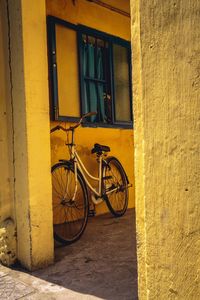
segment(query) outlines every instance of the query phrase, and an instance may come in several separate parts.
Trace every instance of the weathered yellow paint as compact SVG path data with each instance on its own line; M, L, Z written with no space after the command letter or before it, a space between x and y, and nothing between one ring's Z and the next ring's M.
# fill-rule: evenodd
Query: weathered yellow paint
M64 0L66 1L55 1L47 0L46 3L47 15L52 15L73 23L78 24L86 25L92 28L96 29L118 36L127 40L130 40L130 19L84 0L78 1L73 5L72 1ZM76 143L78 146L79 153L88 169L94 174L97 174L98 167L95 160L95 155L91 155L91 150L95 142L109 145L112 151L111 151L110 155L116 156L121 162L127 173L130 181L134 186L133 165L133 130L101 128L81 128L76 130ZM51 134L52 161L52 165L60 159L64 159L68 158L68 151L65 145L66 136L60 132ZM130 196L129 207L134 207L134 188L129 188ZM96 207L97 214L108 211L104 203ZM127 10L127 0L124 3L124 10ZM117 6L118 1L112 1L113 5ZM56 122L51 122L52 126L56 125ZM73 63L69 66L73 69ZM69 123L64 125L69 126ZM66 102L68 106L70 105Z
M160 1L138 0L131 1L132 11L133 84L134 90L135 136L136 204L137 228L139 291L139 299L200 299L200 212L199 208L200 182L200 149L199 145L200 137L200 107L199 103L200 87L200 75L199 68L200 64L199 21L200 1Z
M53 243L52 220L50 157L49 123L48 94L48 81L46 27L46 21L45 2L40 0L30 2L18 0L16 1L10 1L8 6L10 25L10 42L12 81L12 94L14 129L14 151L15 165L14 169L16 181L14 186L17 232L17 257L23 265L30 269L41 267L51 263L53 259Z
M77 24L81 24L122 38L130 41L130 18L126 17L115 12L104 8L98 5L89 2L85 0L80 0L76 1L74 6L73 1L69 0L46 0L46 5L47 15L51 15L55 16L72 23ZM127 0L120 1L116 0L111 0L107 2L114 6L129 12L129 1Z
M144 144L143 140L144 134L143 120L144 116L144 111L142 105L142 81L141 74L142 62L141 47L140 34L141 36L140 27L140 1L133 1L131 4L131 33L132 37L131 41L132 49L132 67L134 71L132 74L133 82L134 108L134 114L137 114L134 117L134 128L137 129L137 135L134 136L134 145L135 167L135 197L136 215L137 237L137 249L138 271L138 285L139 299L147 299L147 286L146 279L147 281L146 268L146 239L145 222L146 218L145 213L145 183L143 177L145 173L144 164Z
M200 299L199 271L200 267L200 241L199 184L200 180L199 163L200 120L199 91L200 82L199 69L199 19L200 3L196 1L166 1L134 0L132 4L132 32L135 127L136 212L137 226L139 293L139 299ZM0 134L1 168L0 184L1 228L10 228L7 218L11 217L15 223L13 198L16 202L16 217L18 240L18 257L23 264L31 269L51 262L53 252L51 200L49 136L49 123L47 77L45 18L45 8L43 0L29 1L11 0L9 6L11 33L11 56L14 135L12 140L11 101L10 71L8 64L8 36L6 23L6 1L0 1L0 83L0 103L1 107L0 124L2 130ZM124 166L133 165L133 156L128 157L124 151L128 150L131 154L133 148L132 144L133 132L128 130L80 128L77 132L78 143L83 145L80 149L86 162L95 137L100 143L111 141L112 154L118 156ZM64 135L56 132L52 141L52 164L59 158L65 158ZM61 6L60 14L65 15L66 1L51 1L51 7ZM0 251L6 251L6 245L0 242ZM14 171L12 164L12 151L15 158ZM0 228L0 232L4 236L5 230ZM131 175L133 171L128 166L128 171ZM13 186L13 175L17 179ZM93 165L88 166L93 172ZM10 236L12 230L15 226L11 225ZM14 149L11 148L14 140ZM75 18L75 12L71 17Z
M0 262L5 265L9 266L16 262L16 227L14 222L11 218L7 218L4 222L1 222L0 229Z
M8 58L8 47L6 47L8 44L7 19L6 16L6 7L4 2L0 2L0 6L0 54L0 66L1 64L0 73L0 79L1 83L0 88L0 131L0 143L1 163L1 167L4 171L4 176L0 176L0 182L1 192L0 197L1 213L0 218L1 222L5 217L10 217L11 213L11 200L10 202L12 191L11 193L12 186L11 182L13 170L12 169L12 147L8 147L12 144L12 134L11 130L12 126L11 119L11 108L9 104L10 101L6 101L7 99L10 100L10 96L9 92L10 88L9 83L9 69L7 64ZM4 201L7 203L7 206L2 205ZM6 125L10 123L10 127Z
M1 1L0 5L0 77L0 150L1 159L0 160L0 168L1 172L0 179L0 261L5 264L10 264L14 262L16 257L16 240L14 216L14 196L13 159L13 142L12 144L13 132L12 115L11 98L10 71L8 63L8 32L7 9L5 1Z

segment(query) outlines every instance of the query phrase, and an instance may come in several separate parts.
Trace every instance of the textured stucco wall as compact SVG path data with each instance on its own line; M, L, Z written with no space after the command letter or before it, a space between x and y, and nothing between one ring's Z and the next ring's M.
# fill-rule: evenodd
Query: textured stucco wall
M17 257L22 264L29 269L34 269L47 265L53 261L53 237L52 214L51 185L50 160L50 139L49 134L50 130L49 121L48 90L47 44L46 37L46 18L45 1L38 0L31 2L24 0L8 0L8 9L10 33L10 67L12 71L12 96L13 110L14 132L14 146L15 188L15 203L17 234Z
M14 176L13 153L13 128L12 115L11 90L9 60L9 37L7 13L7 8L6 1L0 1L0 173L0 244L0 262L8 265L14 262L16 257L16 231L15 226L14 203Z
M132 0L132 32L134 103L135 123L135 158L136 180L136 207L139 274L139 299L200 299L200 207L199 203L200 195L200 67L200 1L176 0L171 1Z

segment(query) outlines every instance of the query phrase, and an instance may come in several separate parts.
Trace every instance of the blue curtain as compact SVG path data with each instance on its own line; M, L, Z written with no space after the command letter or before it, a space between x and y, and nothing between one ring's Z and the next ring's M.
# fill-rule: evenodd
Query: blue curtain
M103 55L101 47L97 47L96 52L97 55L95 57L95 47L93 44L82 42L82 56L84 83L84 87L85 109L86 112L94 111L98 112L97 116L93 116L90 118L91 122L105 122L105 118L104 95L104 87L103 83L96 81L91 80L94 79L98 79L103 80ZM95 67L96 69L97 74L95 74ZM86 77L89 78L90 79L86 79Z

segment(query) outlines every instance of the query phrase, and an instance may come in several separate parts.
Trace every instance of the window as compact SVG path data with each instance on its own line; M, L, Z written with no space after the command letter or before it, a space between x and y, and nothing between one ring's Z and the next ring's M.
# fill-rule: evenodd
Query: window
M120 127L132 128L131 91L131 56L130 44L129 42L84 26L71 24L62 20L52 17L48 17L49 64L50 66L50 91L52 100L52 116L54 120L69 121L76 121L79 116L90 111L96 111L98 115L88 118L86 126Z

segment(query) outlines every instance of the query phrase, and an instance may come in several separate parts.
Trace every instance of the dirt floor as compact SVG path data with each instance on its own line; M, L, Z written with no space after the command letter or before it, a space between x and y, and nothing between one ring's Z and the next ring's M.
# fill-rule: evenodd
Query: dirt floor
M121 218L114 218L109 214L98 217L90 217L86 231L80 240L73 245L62 248L57 247L55 252L56 256L56 263L47 269L34 272L33 275L81 294L92 295L101 299L118 300L127 299L137 299L137 275L135 237L135 219L134 210L130 210Z
M86 231L80 240L74 244L66 247L56 247L55 252L56 257L54 265L44 269L30 273L25 271L19 267L12 269L0 266L0 300L6 299L13 300L17 299L40 300L66 300L79 300L85 299L92 300L96 299L115 300L133 300L137 299L137 274L135 240L135 219L134 210L130 210L121 218L114 218L109 214L98 217L90 217Z

